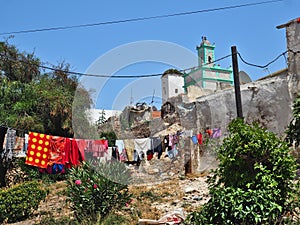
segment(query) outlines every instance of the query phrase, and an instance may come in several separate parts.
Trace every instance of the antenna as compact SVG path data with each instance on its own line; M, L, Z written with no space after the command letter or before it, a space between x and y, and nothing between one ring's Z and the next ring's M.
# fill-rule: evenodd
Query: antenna
M155 89L153 91L152 100L150 104L150 105L154 103L154 101Z
M133 98L132 93L132 89L131 87L131 92L130 101L130 105L133 105Z

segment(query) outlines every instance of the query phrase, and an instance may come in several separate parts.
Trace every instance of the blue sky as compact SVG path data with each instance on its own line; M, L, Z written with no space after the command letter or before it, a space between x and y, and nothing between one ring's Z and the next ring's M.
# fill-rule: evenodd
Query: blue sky
M254 64L264 65L286 50L286 38L284 29L277 30L276 26L287 22L300 16L300 0L285 0L280 2L234 9L202 13L190 15L142 21L55 31L49 31L14 35L10 42L22 51L33 52L44 62L55 64L62 61L70 62L72 70L80 72L90 72L101 74L108 72L118 74L133 75L162 73L167 69L173 67L180 69L185 66L195 64L193 60L183 63L188 58L179 52L169 54L176 55L176 62L169 66L168 61L154 58L164 54L165 48L155 47L156 55L143 58L144 47L140 47L133 52L128 50L119 55L118 52L122 47L134 45L134 43L149 43L149 41L156 41L165 45L176 45L181 49L189 51L196 56L196 47L201 41L201 36L207 36L208 40L216 44L215 54L217 59L230 54L231 46L236 45L243 58ZM93 23L169 14L230 6L251 3L259 2L263 0L215 0L207 1L191 0L187 1L177 0L152 1L144 0L76 1L64 0L41 1L35 0L20 1L14 0L0 0L2 10L0 16L0 33L14 31ZM159 97L161 92L160 77L150 79L125 79L121 80L114 79L98 80L91 83L99 83L100 90L95 98L96 108L115 109L121 109L133 99L133 103L140 101L151 102L153 93L155 94L154 100L159 106ZM281 58L265 70L248 66L239 61L239 69L247 72L254 81L270 73L286 67L285 59ZM231 57L219 62L222 67L228 67L231 63ZM124 64L118 62L130 58L132 54L136 54L141 60L132 57L134 61L129 61ZM111 53L116 53L114 57L106 58ZM97 70L93 70L93 66L98 63ZM9 36L3 35L2 40Z

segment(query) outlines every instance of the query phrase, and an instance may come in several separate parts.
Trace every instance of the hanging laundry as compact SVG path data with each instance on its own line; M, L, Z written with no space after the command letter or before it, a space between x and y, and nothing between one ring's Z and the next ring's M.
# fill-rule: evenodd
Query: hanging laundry
M146 152L148 162L149 161L153 158L154 152L151 148L150 150L147 150Z
M37 170L41 173L46 174L64 174L65 172L65 170L64 165L60 164L55 164L51 165L48 165L47 168L40 168Z
M169 149L169 135L165 135L167 136L164 136L163 141L163 152L164 152Z
M15 145L13 151L14 155L21 155L23 152L24 145L25 139L25 137L21 137L17 136L16 138Z
M133 161L134 159L134 152L135 148L134 139L127 139L123 140L124 142L124 144L126 151L128 159L128 161ZM119 151L120 153L120 150Z
M28 145L28 141L29 135L28 134L25 134L24 142L23 151L26 155L27 152Z
M212 138L217 138L221 137L221 129L219 128L214 128L213 131Z
M15 146L16 140L16 130L9 128L8 128L6 133L3 146L4 152L4 157L7 162L11 160L12 160L13 156L13 151Z
M84 155L80 151L78 147L76 139L70 138L66 138L65 151L65 159L64 159L66 167L69 168L70 168L75 165L79 165L81 161L82 162L85 158Z
M197 134L197 140L198 144L202 145L203 143L202 133L198 133L200 134Z
M193 144L197 144L198 142L197 135L193 135L191 138L193 142Z
M50 153L48 165L49 164L51 165L56 163L59 164L65 164L65 159L66 139L65 137L53 136L51 136L50 139Z
M124 148L119 156L119 160L122 162L127 162L128 160L128 158L127 153L125 148Z
M213 131L211 129L207 129L205 132L207 133L209 137L212 137Z
M125 147L124 141L122 140L117 140L116 139L115 144L117 147L119 151L119 153L121 153Z
M29 165L36 166L42 168L47 168L48 163L50 155L50 142L51 136L49 135L33 132L29 132L29 137L27 154L25 163Z
M138 152L142 151L146 151L145 152L150 149L151 149L151 142L150 138L141 138L139 139L134 139L134 147Z
M108 154L108 140L94 140L93 143L93 157L98 157L96 158L103 157L104 157L105 154Z
M114 159L118 161L119 161L119 152L117 147L115 146L113 146L112 149L112 161Z
M162 146L162 142L160 137L152 137L151 140L151 149L153 149L154 153L155 153L159 154L157 156L159 160L161 156L163 151Z
M171 159L175 158L178 154L178 149L177 151L176 145L173 149L168 151L167 154L170 159Z
M171 150L173 145L174 145L174 142L173 142L173 134L170 134L168 135L169 141L168 143L169 143L169 147L170 147L169 150ZM171 149L170 149L171 148Z

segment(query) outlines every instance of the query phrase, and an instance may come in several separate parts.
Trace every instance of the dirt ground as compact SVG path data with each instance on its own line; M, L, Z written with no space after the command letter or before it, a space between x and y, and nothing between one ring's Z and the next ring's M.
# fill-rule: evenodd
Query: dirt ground
M175 210L182 209L186 217L189 213L196 210L209 200L208 189L206 181L207 175L203 174L198 176L192 175L168 180L160 183L130 186L130 191L133 195L132 202L115 213L126 218L126 224L132 225L136 225L139 219L152 219L157 220L169 213L171 213ZM65 217L72 218L72 213L66 201L65 191L66 184L63 180L49 186L50 192L45 201L41 203L39 208L31 219L13 224L16 225L23 225L40 224L44 217L60 218Z

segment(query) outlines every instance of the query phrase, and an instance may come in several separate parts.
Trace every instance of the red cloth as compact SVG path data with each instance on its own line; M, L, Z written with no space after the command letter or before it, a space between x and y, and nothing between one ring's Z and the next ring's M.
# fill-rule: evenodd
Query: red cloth
M81 161L85 160L84 159L84 155L80 151L78 147L76 139L70 138L66 138L65 151L65 164L67 168L69 168L74 165L79 165Z
M201 133L197 134L198 145L199 144L203 144L203 141L202 134Z
M210 138L212 136L213 132L211 129L207 129L209 130L206 130L206 132L209 136Z
M27 154L25 162L26 164L39 167L42 168L47 168L50 156L50 142L51 136L49 135L33 132L29 132L28 146L27 150Z
M55 163L56 164L65 164L65 151L66 139L65 137L53 136L52 136L50 140L50 155L49 164L51 165Z

